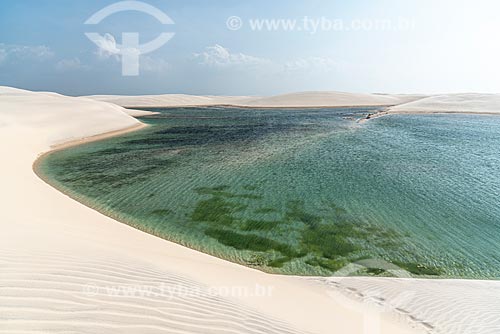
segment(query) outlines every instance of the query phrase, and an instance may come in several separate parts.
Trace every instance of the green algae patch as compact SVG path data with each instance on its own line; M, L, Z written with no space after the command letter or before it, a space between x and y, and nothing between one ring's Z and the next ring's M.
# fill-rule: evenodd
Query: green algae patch
M244 210L246 207L246 205L232 202L228 201L223 198L219 196L215 196L208 199L199 201L196 206L190 218L194 221L203 222L207 222L224 225L231 225L237 220L233 214L240 211Z
M192 220L206 223L207 227L204 233L221 244L242 251L256 252L253 257L247 258L246 263L254 266L284 269L290 261L299 261L311 267L320 268L320 271L335 272L347 264L357 260L364 252L368 259L378 255L373 249L382 245L391 248L398 248L399 242L394 240L402 237L393 230L353 220L343 208L331 203L320 211L321 215L309 213L303 200L290 200L285 203L284 211L267 206L265 211L278 216L275 220L244 218L249 216L253 217L261 212L257 209L253 211L249 207L261 207L261 197L257 194L247 198L245 205L236 201L243 197L232 192L231 187L220 185L221 186L196 188L194 191L203 196L209 197L198 202L191 216ZM366 252L365 246L371 243L372 251ZM282 256L274 256L277 251ZM372 276L379 272L370 272Z
M409 262L396 261L392 261L394 264L407 271L411 273L416 275L427 276L438 276L442 274L444 272L439 268L419 263Z
M320 267L328 271L333 272L337 271L341 269L346 265L350 263L344 259L334 260L330 259L326 259L318 257L314 257L306 260L305 263L313 267Z
M257 220L251 219L249 220L245 220L241 226L241 230L246 231L270 231L274 229L278 228L278 226L282 224L286 224L286 222L284 221L279 221Z
M304 209L304 202L301 200L292 200L287 203L287 210L285 215L285 219L292 221L298 221L310 226L313 226L321 221L321 217L307 212Z
M266 207L262 208L260 208L255 210L255 213L260 214L266 214L278 212L278 210L274 208Z
M358 231L352 226L345 223L339 224L323 224L318 226L306 228L302 233L302 238L301 242L302 248L308 252L315 253L327 259L334 259L340 257L345 257L360 250L360 247L353 243L349 238L358 237L362 233Z
M272 251L276 251L293 258L297 253L293 248L286 244L254 234L245 234L223 229L209 228L205 232L205 234L216 239L223 244L241 250L249 250L261 252Z

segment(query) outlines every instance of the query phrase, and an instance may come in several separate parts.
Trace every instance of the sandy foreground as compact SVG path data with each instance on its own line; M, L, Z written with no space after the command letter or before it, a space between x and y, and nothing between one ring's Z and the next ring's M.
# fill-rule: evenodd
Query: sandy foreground
M500 281L433 280L366 278L305 278L267 274L210 256L144 233L105 216L73 200L45 183L33 171L32 166L37 157L57 145L138 129L142 125L119 106L86 98L71 98L51 93L36 93L0 86L0 154L2 158L0 200L2 204L0 243L0 333L71 333L109 333L118 331L128 333L412 333L431 331L438 333L498 333L500 329L497 311L500 307Z

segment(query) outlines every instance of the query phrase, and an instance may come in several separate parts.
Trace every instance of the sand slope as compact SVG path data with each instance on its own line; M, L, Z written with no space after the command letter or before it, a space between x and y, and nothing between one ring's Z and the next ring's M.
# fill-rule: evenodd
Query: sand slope
M84 98L70 98L52 93L34 93L17 89L0 87L1 119L6 131L15 129L35 134L42 145L48 146L118 130L141 125L139 121L127 115L127 110L119 106L108 103L94 101ZM66 117L61 119L62 114Z
M355 106L387 106L400 104L420 98L422 96L406 95L394 95L372 94L349 93L341 92L301 92L268 97L258 98L242 102L242 105L249 106L272 107L319 107L323 106L328 107Z
M112 103L126 107L164 107L187 106L199 106L222 105L234 105L251 99L250 97L238 96L201 96L181 94L166 94L162 95L125 96L113 95L98 95L88 96L88 98L99 101L103 101Z
M178 94L152 95L136 96L120 96L106 95L88 96L92 99L114 103L126 107L158 107L191 106L228 105L246 107L329 107L352 106L390 106L408 102L424 97L423 95L398 95L376 94L367 94L336 92L313 92L315 91L286 94L268 97L226 96L201 96Z
M2 206L0 219L0 333L7 333L194 333L399 333L411 333L410 327L386 315L382 317L381 324L363 331L363 318L374 313L355 301L344 301L329 293L328 288L301 278L269 275L197 252L147 234L115 221L73 200L46 184L33 173L32 164L40 153L48 151L52 145L94 136L107 132L136 127L141 124L126 114L121 107L84 98L70 98L54 94L25 92L1 87L0 92L0 154L3 158L0 167L0 199ZM256 284L265 289L266 293L256 293Z
M453 94L432 96L415 101L403 104L390 108L390 112L397 113L500 113L500 94L485 94L469 93L467 94Z
M495 334L500 333L500 318L497 313L500 308L500 281L491 281L451 279L418 279L398 278L390 279L375 277L350 277L348 278L309 278L314 281L331 286L334 291L342 291L348 297L355 298L380 310L392 311L413 322L432 333L467 334Z

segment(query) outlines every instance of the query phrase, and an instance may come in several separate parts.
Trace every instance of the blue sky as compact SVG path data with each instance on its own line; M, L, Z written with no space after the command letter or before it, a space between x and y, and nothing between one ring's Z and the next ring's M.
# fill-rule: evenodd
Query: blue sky
M170 93L246 95L267 95L306 90L332 90L362 92L436 93L441 92L500 92L500 40L499 2L494 0L435 0L418 0L288 1L185 0L181 1L159 0L144 1L167 14L176 24L164 26L148 14L132 11L116 13L94 26L83 24L92 14L117 1L91 0L1 0L0 5L0 84L35 90L54 91L71 95L102 94L147 94ZM138 76L123 76L121 70L121 56L108 49L101 49L85 36L85 32L96 32L119 44L122 32L139 32L141 44L154 39L162 32L175 32L174 38L160 48L146 55L140 55L140 72ZM276 20L278 29L255 29L255 23L265 19ZM242 27L232 31L227 25L230 16L239 16ZM284 28L279 20L295 23L292 28Z

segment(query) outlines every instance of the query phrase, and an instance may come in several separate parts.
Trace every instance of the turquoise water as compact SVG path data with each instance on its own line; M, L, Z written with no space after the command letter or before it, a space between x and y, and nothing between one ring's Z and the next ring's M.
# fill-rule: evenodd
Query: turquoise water
M272 272L309 275L330 275L348 263L369 258L385 259L417 275L452 277L500 278L500 117L461 115L395 115L376 118L360 124L356 120L377 108L307 109L176 108L154 110L162 113L140 119L153 126L137 132L52 153L42 161L39 168L54 185L100 211L145 231L217 256ZM388 275L384 268L372 269L360 274Z

